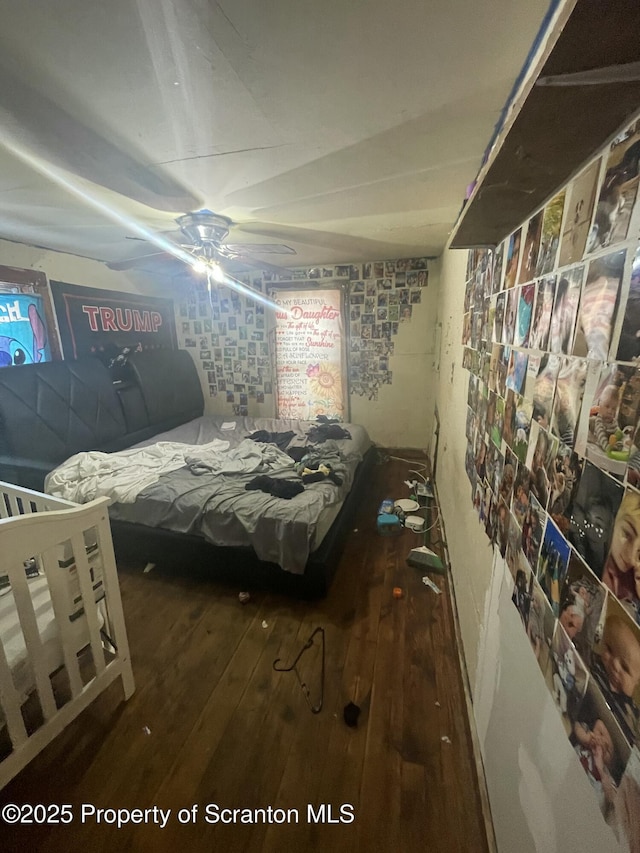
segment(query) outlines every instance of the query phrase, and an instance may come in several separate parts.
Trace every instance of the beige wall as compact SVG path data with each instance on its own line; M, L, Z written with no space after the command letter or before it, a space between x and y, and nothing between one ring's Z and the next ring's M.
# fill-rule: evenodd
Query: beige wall
M351 421L366 426L373 441L384 447L390 447L427 449L432 431L437 376L434 370L439 340L436 327L437 303L437 286L430 271L429 285L423 290L421 303L413 306L412 320L400 324L398 333L393 339L395 346L394 355L390 357L389 363L393 376L392 384L380 386L377 401L370 401L364 397L351 395Z
M455 578L458 571L464 572L464 583L456 584L456 594L468 670L472 687L475 683L486 598L490 587L492 572L492 551L471 501L471 487L464 468L466 446L465 425L466 419L468 371L462 369L462 345L463 299L467 254L463 251L447 251L438 264L439 323L441 327L440 371L437 381L437 401L440 420L440 433L437 466L437 480L445 521L451 520L447 527Z
M467 252L446 251L440 260L434 280L439 292L439 321L442 325L440 371L436 386L441 427L437 474L437 485L448 545L464 650L470 678L475 720L481 748L499 853L602 853L621 850L600 814L593 791L573 752L512 600L504 560L495 557L471 504L471 489L464 465L466 443L465 428L468 371L462 369L462 322Z

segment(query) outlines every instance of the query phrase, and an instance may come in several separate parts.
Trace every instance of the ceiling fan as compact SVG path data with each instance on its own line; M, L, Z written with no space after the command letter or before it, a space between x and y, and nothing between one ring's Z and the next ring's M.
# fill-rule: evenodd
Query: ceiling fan
M240 264L280 274L287 271L282 267L267 263L255 257L256 254L281 254L296 255L295 249L283 244L262 243L232 244L225 242L230 230L234 227L235 223L227 217L208 210L200 210L182 215L175 220L179 227L179 232L168 232L161 242L172 244L177 248L175 254L170 250L140 255L122 261L108 262L107 266L111 269L120 271L133 268L152 258L167 260L177 258L190 264L190 259L185 257L185 253L193 258L191 265L196 271L205 271L207 267L232 263ZM176 240L171 239L172 235L177 236ZM184 242L179 242L180 236ZM131 239L143 239L136 237Z
M564 73L545 76L538 78L535 85L540 86L577 86L604 85L614 83L627 83L640 81L640 62L631 62L629 63L590 69L584 71Z

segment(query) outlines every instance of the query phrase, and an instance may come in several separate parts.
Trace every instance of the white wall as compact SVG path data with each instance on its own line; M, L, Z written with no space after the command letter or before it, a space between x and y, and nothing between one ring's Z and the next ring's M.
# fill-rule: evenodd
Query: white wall
M136 271L118 272L111 270L103 263L69 254L41 249L7 241L0 240L0 265L11 266L42 271L51 279L78 285L148 295L171 296L171 279L164 277L152 277Z
M462 338L463 306L467 252L446 250L432 278L438 289L442 341L436 399L441 423L437 475L437 484L449 550L463 643L499 853L606 853L620 850L613 834L600 815L591 787L575 756L529 644L519 616L511 601L509 574L501 558L494 559L490 545L471 503L471 489L464 465L466 443L465 430L468 372L462 369Z

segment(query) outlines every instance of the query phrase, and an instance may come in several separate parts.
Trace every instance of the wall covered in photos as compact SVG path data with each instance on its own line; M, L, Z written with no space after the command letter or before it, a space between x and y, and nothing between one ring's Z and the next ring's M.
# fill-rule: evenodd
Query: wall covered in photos
M467 369L465 432L465 463L470 501L496 558L477 627L480 634L489 630L491 599L498 602L506 590L516 609L521 629L538 670L537 683L546 687L570 747L593 792L592 802L625 850L640 852L640 366L640 204L637 199L640 176L640 122L627 127L603 152L497 248L469 251L465 279L462 331L462 366ZM481 668L482 645L503 642L486 634L479 639L475 691L500 691L499 678ZM499 608L493 618L501 633L509 619ZM544 789L555 781L539 767ZM540 753L534 764L556 761ZM499 565L502 558L508 569L502 576ZM563 849L555 843L543 849Z
M256 293L256 297L242 295L226 287L214 287L210 295L205 284L194 280L181 283L176 303L179 344L190 350L201 373L209 413L273 417L275 408L272 354L274 319L272 309L260 303L260 297L277 294L279 285L284 290L293 283L302 287L340 286L344 287L348 334L348 378L350 397L350 420L366 425L375 441L385 445L427 447L430 429L428 424L433 413L430 387L435 349L436 292L429 286L428 260L424 257L363 263L297 268L278 277L266 272L237 278Z

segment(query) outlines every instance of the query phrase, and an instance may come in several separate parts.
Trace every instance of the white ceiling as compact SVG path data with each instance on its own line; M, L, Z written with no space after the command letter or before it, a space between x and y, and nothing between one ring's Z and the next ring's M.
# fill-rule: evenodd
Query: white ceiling
M132 223L112 220L104 210L116 210L153 232L175 230L175 216L204 206L236 221L228 241L287 243L298 255L264 255L264 260L291 265L439 254L459 212L467 184L473 180L498 117L547 9L547 0L520 3L504 0L219 0L0 0L0 237L112 262L156 250L153 246L126 239L137 234ZM67 189L46 175L50 164Z

